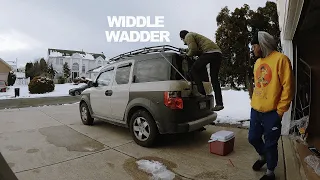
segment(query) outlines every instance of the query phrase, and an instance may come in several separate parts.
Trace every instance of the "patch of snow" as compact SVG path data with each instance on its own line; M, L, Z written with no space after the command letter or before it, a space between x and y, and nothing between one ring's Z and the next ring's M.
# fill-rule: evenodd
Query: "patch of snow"
M241 125L244 127L250 127L250 121L246 121Z
M50 53L49 57L61 57L64 55L62 53L53 51L51 52Z
M138 168L146 172L147 173L152 174L154 180L160 180L158 179L165 180L172 180L175 178L175 174L166 168L166 166L161 163L157 161L144 160L140 160L136 162L138 164Z
M87 54L83 56L84 58L85 59L94 60L94 59L93 55L86 53Z
M218 116L216 121L214 121L218 123L237 124L241 124L240 120L241 121L250 119L250 114L251 108L249 95L247 91L243 91L243 90L239 91L231 90L224 90L226 91L222 91L223 100L224 104L224 109L220 111L217 112Z
M82 87L80 86L85 85L85 83L81 83L77 85L75 85L71 83L67 83L65 84L55 84L55 88L53 92L46 93L42 94L30 94L27 85L18 85L7 87L10 88L6 91L8 92L0 92L0 99L10 99L27 98L31 98L50 97L54 97L69 96L69 90L73 88ZM14 95L14 89L16 88L20 88L20 96L16 97Z

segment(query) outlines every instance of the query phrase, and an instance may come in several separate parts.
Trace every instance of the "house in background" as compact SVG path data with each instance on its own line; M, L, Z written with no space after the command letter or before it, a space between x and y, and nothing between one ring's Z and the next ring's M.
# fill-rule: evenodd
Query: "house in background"
M56 78L60 77L58 76L63 76L63 67L64 63L68 63L71 74L70 79L73 79L77 77L85 77L89 78L88 75L88 71L97 67L107 65L108 61L103 53L99 54L95 53L89 53L82 51L69 50L55 49L48 49L48 54L47 63L48 65L52 64L54 69L57 73L55 77Z
M9 72L12 71L12 68L7 62L0 58L0 80L5 80L3 81L7 82Z

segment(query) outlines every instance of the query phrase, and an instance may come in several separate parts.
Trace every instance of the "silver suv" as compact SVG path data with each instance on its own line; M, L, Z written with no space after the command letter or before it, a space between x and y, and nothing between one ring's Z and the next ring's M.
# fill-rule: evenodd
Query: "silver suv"
M217 115L213 110L214 104L211 84L208 79L203 83L208 95L204 96L197 95L196 91L190 80L187 75L192 62L182 58L180 49L170 46L157 46L137 50L123 54L111 59L109 64L102 69L94 82L92 87L83 91L81 95L80 108L80 113L83 124L88 125L92 125L95 118L117 125L128 127L135 142L141 146L148 147L152 146L156 140L159 134L179 133L195 131L200 129L216 120ZM204 77L209 77L205 68L203 72Z

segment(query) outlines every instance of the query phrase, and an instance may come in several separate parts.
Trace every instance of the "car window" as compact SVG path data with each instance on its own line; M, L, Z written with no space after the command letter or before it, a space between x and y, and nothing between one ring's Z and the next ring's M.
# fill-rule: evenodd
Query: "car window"
M5 85L5 82L1 81L0 80L0 85Z
M151 59L147 60L139 61L135 64L135 82L138 83L146 82L163 81L169 80L169 74L168 70L169 70L168 66L169 66L168 62L164 59L163 58L160 58L156 59Z
M130 73L131 69L131 65L129 64L124 64L123 66L119 66L116 71L116 79L115 77L116 82L119 86L121 84L125 84L129 83Z
M110 70L108 71L102 72L98 78L97 80L98 84L98 86L109 86L112 81L113 76L114 74L114 70Z

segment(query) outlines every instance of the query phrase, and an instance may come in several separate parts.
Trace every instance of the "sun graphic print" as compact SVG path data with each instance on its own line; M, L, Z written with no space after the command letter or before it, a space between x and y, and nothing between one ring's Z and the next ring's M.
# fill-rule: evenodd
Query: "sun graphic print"
M270 66L267 64L262 64L257 68L256 72L256 76L257 78L256 87L258 87L259 88L268 86L268 85L270 82L272 78L272 72Z

